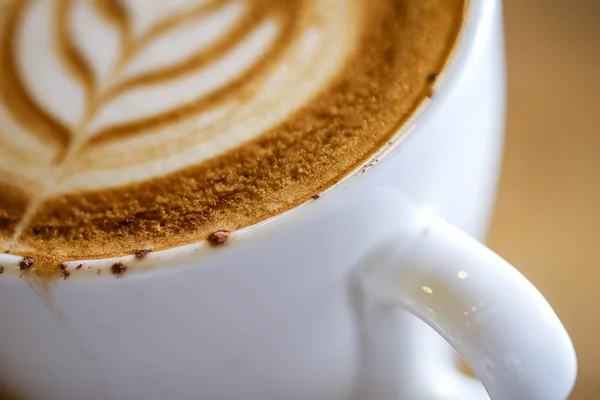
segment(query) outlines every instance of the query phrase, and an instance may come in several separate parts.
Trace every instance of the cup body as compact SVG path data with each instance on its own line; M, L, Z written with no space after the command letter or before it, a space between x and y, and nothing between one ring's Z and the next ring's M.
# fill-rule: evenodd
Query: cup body
M409 136L372 167L360 171L317 199L275 219L235 234L231 244L217 249L204 249L169 265L116 278L108 274L73 277L46 285L16 274L0 276L0 384L30 399L300 399L348 400L360 392L358 376L365 373L361 359L366 351L387 354L380 362L403 381L425 382L425 370L435 370L435 357L453 357L449 347L433 332L411 317L392 315L365 322L356 312L356 299L347 281L356 265L401 222L394 214L394 204L384 195L390 187L399 189L417 202L428 205L451 222L477 238L484 238L494 199L501 156L504 113L504 67L500 1L471 1L475 11L461 41L458 58L441 90L434 97L428 110L414 121ZM379 349L366 348L360 338L366 325L395 340L381 341ZM382 384L380 398L402 392L396 383ZM420 348L429 353L418 355L412 350Z

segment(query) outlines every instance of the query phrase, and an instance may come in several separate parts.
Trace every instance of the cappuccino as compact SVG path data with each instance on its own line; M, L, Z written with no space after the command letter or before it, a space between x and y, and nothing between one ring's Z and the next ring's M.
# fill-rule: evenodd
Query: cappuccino
M264 220L310 199L364 163L393 136L427 96L451 52L463 22L464 0L0 0L0 250L37 259L39 269L68 260L110 257L134 253L140 249L159 250L202 240L215 231L232 231Z

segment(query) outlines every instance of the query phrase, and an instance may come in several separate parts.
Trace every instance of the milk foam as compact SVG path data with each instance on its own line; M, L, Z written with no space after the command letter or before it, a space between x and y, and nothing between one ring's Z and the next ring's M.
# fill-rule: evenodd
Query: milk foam
M121 6L124 20L118 20L118 12L111 15L91 0L64 2L56 0L31 0L21 7L11 50L17 79L30 101L64 128L67 137L58 142L23 124L12 109L21 105L0 103L0 170L4 178L34 196L49 196L109 188L158 177L213 157L262 134L304 105L335 78L356 45L359 28L357 9L353 0L307 0L296 16L289 16L289 7L266 7L251 0L209 1L107 1ZM27 165L15 164L15 153L25 149L30 156ZM231 43L220 44L233 34ZM113 128L123 130L111 136ZM193 62L204 57L207 62Z

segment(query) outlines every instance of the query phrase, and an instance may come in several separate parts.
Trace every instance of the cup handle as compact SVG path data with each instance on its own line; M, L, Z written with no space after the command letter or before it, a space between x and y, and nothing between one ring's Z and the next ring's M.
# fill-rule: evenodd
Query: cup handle
M418 207L401 195L398 200L403 223L393 244L383 247L370 259L368 269L361 274L360 281L366 293L380 303L404 309L421 319L434 329L456 349L482 382L492 400L564 400L570 395L576 376L577 364L573 345L565 329L549 304L536 288L512 266L492 251L462 231L438 217L428 207Z

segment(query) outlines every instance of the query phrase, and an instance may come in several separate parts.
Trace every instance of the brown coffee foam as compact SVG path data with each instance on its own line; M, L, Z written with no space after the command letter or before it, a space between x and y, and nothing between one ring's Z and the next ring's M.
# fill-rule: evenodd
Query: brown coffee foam
M14 231L24 213L29 201L28 196L22 191L11 185L0 182L0 252L7 250Z
M314 194L330 186L358 166L389 140L425 97L431 85L427 77L443 67L460 28L464 5L462 0L434 0L392 1L377 0L368 2L361 45L337 80L312 102L260 137L213 159L158 179L114 189L58 197L47 200L32 219L11 252L45 260L48 266L37 264L38 269L54 270L55 264L68 259L100 258L132 253L141 248L159 250L204 239L210 233L219 229L236 230L277 214L305 201Z

